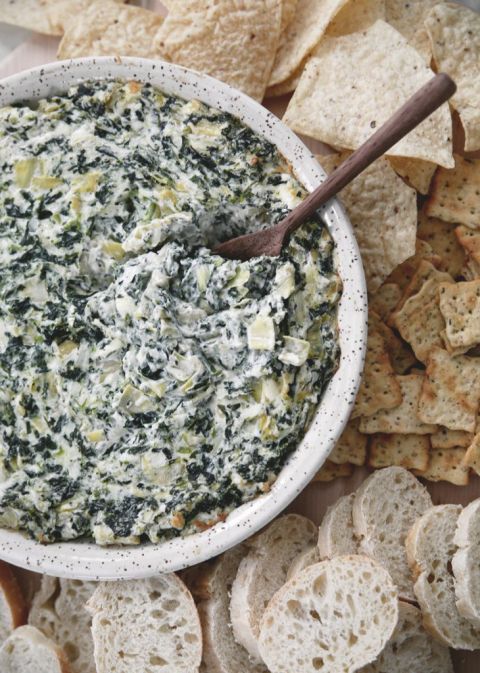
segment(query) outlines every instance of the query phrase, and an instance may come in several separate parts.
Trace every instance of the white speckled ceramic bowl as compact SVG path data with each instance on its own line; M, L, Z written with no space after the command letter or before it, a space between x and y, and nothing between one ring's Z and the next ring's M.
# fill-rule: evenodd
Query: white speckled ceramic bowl
M339 202L333 199L324 209L324 216L337 245L339 270L344 284L344 291L339 311L340 340L342 353L340 367L328 387L308 432L281 472L270 492L235 510L226 520L207 531L155 545L147 544L131 547L101 547L86 541L41 545L18 532L0 529L0 558L26 568L63 577L93 579L138 578L175 570L201 562L240 542L265 525L285 508L304 488L327 458L346 423L360 382L366 339L367 299L362 263L352 228ZM41 98L64 91L72 84L88 79L123 78L148 82L171 94L190 99L195 98L233 114L277 146L291 164L297 176L307 189L313 190L326 175L310 152L291 131L263 107L243 94L212 78L163 62L140 59L91 58L53 64L21 73L0 82L0 107L23 100Z

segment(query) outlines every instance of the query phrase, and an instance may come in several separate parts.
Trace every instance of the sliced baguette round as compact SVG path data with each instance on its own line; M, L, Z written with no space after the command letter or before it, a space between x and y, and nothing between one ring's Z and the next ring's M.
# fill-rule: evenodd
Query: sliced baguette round
M0 649L0 673L72 673L71 669L65 654L54 642L47 638L36 628L26 625L18 628L9 636Z
M7 563L0 561L0 644L18 627L26 623L27 619L27 605L25 599L15 576L14 571Z
M480 648L480 630L476 629L468 620L461 616L457 609L453 575L451 569L453 556L457 549L454 540L458 520L462 507L451 504L432 507L414 524L407 537L406 544L407 555L415 580L414 591L423 614L424 627L440 642L455 649L473 650Z
M230 613L235 638L248 652L253 661L261 663L261 659L257 644L260 621L271 598L280 587L285 583L289 567L296 556L314 543L317 539L318 531L312 521L300 515L288 514L277 519L263 531L248 541L250 549L248 554L240 563L237 574L232 586Z
M452 564L455 580L456 603L459 613L480 630L480 498L471 503L460 513L454 538L454 542L459 549L453 556Z
M422 624L422 615L419 609L408 603L399 601L399 619L392 637L378 657L374 662L360 669L359 673L453 673L453 668L449 650L433 639L431 635L426 632Z
M351 673L376 658L391 637L398 620L398 592L387 571L371 559L361 556L342 556L310 566L297 575L275 594L263 615L260 632L259 651L271 673L315 673L322 670L329 673Z
M203 635L203 650L202 669L208 673L268 673L264 665L252 662L246 650L235 641L231 624L229 610L231 589L241 561L248 552L248 548L244 545L239 545L220 556L213 564L207 565L203 574L195 579L195 597L199 597L197 604Z
M353 520L353 507L355 496L354 492L352 494L341 497L331 506L328 509L323 519L319 529L318 545L319 553L321 559L327 559L342 555L355 554L359 553L359 542L355 534Z
M292 562L288 570L286 579L287 581L309 566L319 562L320 559L317 545L311 545L298 555Z
M413 583L405 552L405 540L407 533L418 517L432 506L431 498L425 487L406 469L394 466L378 470L368 477L356 492L353 507L353 519L356 534L360 540L360 551L375 559L387 569L398 588L400 597L407 600L414 601Z
M39 592L33 598L28 620L29 624L37 628L61 647L68 657L73 673L96 673L91 630L91 617L86 608L86 603L93 594L99 583L91 581L61 579L43 575Z
M127 673L148 671L166 673L197 673L202 657L202 634L197 610L192 597L184 583L175 574L166 574L148 579L107 582L100 582L86 606L92 615L92 633L94 644L94 653L97 673Z

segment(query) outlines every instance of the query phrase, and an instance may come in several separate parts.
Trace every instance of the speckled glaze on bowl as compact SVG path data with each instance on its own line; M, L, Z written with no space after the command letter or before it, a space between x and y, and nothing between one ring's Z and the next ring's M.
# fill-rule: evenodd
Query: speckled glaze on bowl
M44 546L26 537L23 533L0 529L0 558L23 567L57 576L87 579L105 579L138 578L180 569L204 561L239 543L265 525L285 508L304 488L327 458L346 423L360 382L366 339L367 299L362 263L351 225L340 203L334 199L322 210L337 247L339 271L345 287L339 310L340 343L342 353L340 367L325 392L314 419L303 440L287 462L270 492L236 509L225 521L204 532L154 545L149 543L131 547L102 547L87 541L64 542ZM124 78L148 82L168 93L189 99L195 98L235 115L247 125L276 145L291 164L299 180L310 191L325 179L325 173L309 151L291 131L263 107L245 95L210 77L165 62L131 58L90 58L56 63L24 72L0 81L0 107L23 100L41 98L64 91L71 85L87 79Z

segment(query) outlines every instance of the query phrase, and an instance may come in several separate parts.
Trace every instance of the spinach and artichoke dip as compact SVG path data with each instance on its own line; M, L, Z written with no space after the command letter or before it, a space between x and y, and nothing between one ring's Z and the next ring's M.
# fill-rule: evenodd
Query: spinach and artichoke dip
M135 82L102 81L78 85L64 95L0 110L0 526L23 530L43 543L89 536L100 544L155 541L209 527L239 505L268 490L287 457L300 440L338 363L337 306L341 292L332 239L322 221L312 221L295 234L279 258L262 257L245 262L225 260L213 254L208 246L218 240L279 221L305 194L276 148L232 116L195 101L188 102Z

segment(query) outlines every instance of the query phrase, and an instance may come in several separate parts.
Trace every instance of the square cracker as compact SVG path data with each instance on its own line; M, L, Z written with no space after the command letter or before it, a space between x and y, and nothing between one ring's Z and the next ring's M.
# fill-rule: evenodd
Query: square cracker
M468 447L473 439L473 434L465 431L450 430L444 427L439 427L437 431L431 435L430 439L432 448L441 449L459 447Z
M280 37L282 6L281 0L224 0L218 3L207 0L183 0L172 7L155 39L155 45L160 53L165 53L172 62L197 70L217 78L243 91L259 102L263 99L272 68Z
M463 458L462 462L465 467L473 469L476 473L476 474L480 476L480 433L477 433L473 438L471 443L467 449Z
M434 253L430 245L417 237L414 255L406 260L393 270L387 279L385 283L396 283L400 288L403 294L405 289L411 282L418 270L421 264L425 262L436 267L441 263L441 258Z
M347 463L343 464L335 464L328 459L312 480L314 482L329 482L341 477L348 477L352 475L353 471L353 466Z
M395 173L385 158L380 158L368 167L338 194L343 201L355 232L362 256L369 291L374 292L394 269L402 262L412 256L415 252L417 220L416 195ZM350 156L349 152L318 157L320 162L329 174Z
M469 282L461 282L454 284L448 283L440 285L440 308L446 324L445 337L447 348L450 352L463 353L480 343L480 280L474 280Z
M431 434L437 430L436 424L423 422L418 416L417 410L424 377L419 373L396 377L396 381L400 387L402 396L402 404L393 409L381 410L370 416L361 418L359 427L360 431L367 434L382 433L415 434Z
M455 167L451 170L439 168L434 177L429 198L426 204L426 214L431 217L436 217L447 222L463 224L473 229L480 229L480 159L465 158L455 155Z
M433 250L441 259L439 269L448 273L454 278L460 275L465 263L465 250L460 244L456 232L455 225L438 219L429 217L421 210L418 216L418 223L417 236L429 244Z
M410 469L426 470L429 460L430 444L428 435L406 434L379 434L373 436L370 443L368 463L370 467L377 469L394 465Z
M434 58L438 71L445 72L450 75L457 85L457 91L450 100L451 106L458 111L465 133L465 151L472 151L480 149L480 14L460 5L450 4L437 4L426 16L424 24L430 38Z
M358 431L358 421L350 421L346 427L329 457L329 461L336 464L341 464L348 463L361 466L365 464L367 448L367 437Z
M402 291L397 283L384 283L370 298L369 305L372 310L379 315L382 320L387 320L399 302L402 295Z
M436 164L429 162L416 159L411 159L403 157L398 157L390 156L389 160L395 172L405 180L407 184L422 194L427 194L434 174L437 167Z
M402 396L400 386L396 379L389 357L385 349L385 341L378 331L369 327L365 365L362 380L351 417L369 416L381 409L391 409L398 406L402 400Z
M460 244L464 249L469 257L477 264L480 265L480 231L471 229L463 225L461 225L455 228L455 233Z
M421 420L426 423L436 423L452 430L474 431L477 413L480 401L480 359L461 355L453 357L447 351L440 348L434 348L430 353L427 363L426 375L424 381L418 407L418 414Z
M393 369L396 374L403 374L418 363L410 347L400 338L372 311L370 311L370 322L374 328L378 331L383 338L385 343L385 347L390 359Z
M423 85L432 78L433 74L416 50L410 46L403 36L385 22L380 20L367 30L336 38L324 37L306 67L285 114L284 121L295 130L335 147L356 149ZM388 155L408 157L442 165L448 168L454 165L452 154L452 124L449 106L445 104L389 150Z
M161 54L152 47L153 40L163 21L163 17L153 12L136 7L119 5L113 0L99 0L90 6L73 21L68 23L65 33L59 46L57 56L61 59L106 55L121 56L157 57Z
M446 481L456 485L463 486L468 484L469 480L469 468L463 464L463 460L465 453L464 448L452 448L448 449L432 449L430 453L430 458L428 467L424 470L414 470L414 473L418 476L429 481Z

